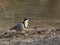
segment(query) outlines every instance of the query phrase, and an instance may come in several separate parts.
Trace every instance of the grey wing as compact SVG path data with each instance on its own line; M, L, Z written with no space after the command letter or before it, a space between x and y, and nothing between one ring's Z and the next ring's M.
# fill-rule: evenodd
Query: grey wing
M9 30L15 29L15 30L19 29L23 29L24 28L24 24L22 23L20 23L16 25Z

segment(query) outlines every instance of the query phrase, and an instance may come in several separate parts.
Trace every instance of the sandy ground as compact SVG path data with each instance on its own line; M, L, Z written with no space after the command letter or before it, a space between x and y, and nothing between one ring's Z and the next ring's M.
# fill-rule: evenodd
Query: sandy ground
M0 32L0 45L60 45L60 28L58 26L56 29L56 27L42 28L38 28L34 27L33 29L27 29L21 32L17 32L12 30L13 31L8 30L4 32Z

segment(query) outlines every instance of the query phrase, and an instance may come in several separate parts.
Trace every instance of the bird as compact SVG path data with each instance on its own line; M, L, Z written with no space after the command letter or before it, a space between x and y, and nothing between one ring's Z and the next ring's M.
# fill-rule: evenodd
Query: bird
M17 24L11 28L9 29L12 30L16 30L17 32L20 31L20 32L28 27L29 19L30 18L24 18L23 22L21 22Z

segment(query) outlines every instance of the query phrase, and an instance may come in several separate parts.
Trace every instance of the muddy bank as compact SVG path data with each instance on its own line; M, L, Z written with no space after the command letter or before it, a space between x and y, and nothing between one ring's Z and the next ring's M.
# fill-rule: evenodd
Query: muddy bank
M33 29L29 29L22 31L22 34L21 32L11 31L7 31L0 33L0 45L59 45L60 43L60 28L54 28L56 27L50 28L36 28L36 27Z

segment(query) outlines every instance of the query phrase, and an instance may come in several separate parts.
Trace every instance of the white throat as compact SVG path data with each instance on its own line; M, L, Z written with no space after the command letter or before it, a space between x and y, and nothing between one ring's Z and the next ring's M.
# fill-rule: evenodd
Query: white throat
M28 21L27 19L24 23L26 29L28 26Z

